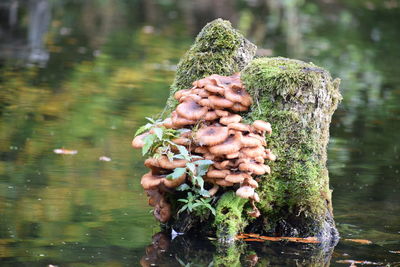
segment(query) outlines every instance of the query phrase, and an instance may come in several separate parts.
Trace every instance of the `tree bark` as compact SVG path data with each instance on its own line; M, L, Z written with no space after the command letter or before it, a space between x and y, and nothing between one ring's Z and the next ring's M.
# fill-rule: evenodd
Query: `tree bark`
M194 44L179 63L176 77L171 89L171 96L166 104L169 112L177 105L172 96L178 90L190 88L192 82L212 74L230 75L241 70L241 78L248 92L252 95L254 102L250 110L242 115L247 123L260 119L272 123L273 134L267 138L268 147L278 156L277 160L270 164L271 174L260 177L258 192L262 201L256 204L262 215L256 219L249 217L246 212L250 207L249 203L235 196L234 191L226 191L216 197L215 204L217 213L215 217L198 218L192 214L175 215L166 227L174 229L179 232L204 233L214 233L222 241L233 241L236 234L241 231L248 231L263 234L286 236L298 236L302 237L315 236L325 244L334 244L339 236L333 219L331 195L328 172L326 165L327 155L326 151L329 138L329 128L331 117L341 98L338 87L339 79L333 80L327 71L310 63L284 58L260 58L252 60L256 47L230 26L229 22L218 19L206 25L196 39ZM170 195L170 201L175 203L178 196Z

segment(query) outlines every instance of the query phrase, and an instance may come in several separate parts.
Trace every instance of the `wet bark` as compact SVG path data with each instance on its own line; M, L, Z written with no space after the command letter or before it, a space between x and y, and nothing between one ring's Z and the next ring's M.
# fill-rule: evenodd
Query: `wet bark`
M248 123L258 119L269 121L272 125L274 133L267 140L268 145L278 157L277 161L270 164L273 174L260 177L258 191L262 200L257 205L261 212L261 216L254 220L247 215L248 204L232 200L235 196L230 189L221 190L214 201L217 211L215 219L211 215L207 218L198 218L191 213L176 215L165 227L180 232L199 234L216 234L220 241L232 242L237 232L247 231L270 235L293 236L307 237L316 235L325 247L333 246L339 237L333 218L328 171L326 166L327 154L326 150L329 139L329 128L331 117L341 98L338 88L339 80L333 80L327 71L310 63L283 58L260 58L253 60L256 47L232 28L228 22L217 20L207 25L198 36L195 43L179 64L176 77L171 89L172 94L178 90L189 88L191 82L211 74L230 75L240 70L243 82L255 102L247 113L242 114ZM170 111L176 104L171 96L167 104ZM170 195L170 200L175 206L178 195Z

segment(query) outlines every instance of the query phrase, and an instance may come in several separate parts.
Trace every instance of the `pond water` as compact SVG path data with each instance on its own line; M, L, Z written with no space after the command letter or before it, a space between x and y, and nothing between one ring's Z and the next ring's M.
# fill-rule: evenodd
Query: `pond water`
M0 266L178 266L211 266L221 262L234 266L329 266L351 266L351 259L381 266L400 266L400 74L398 66L400 59L400 4L397 0L371 1L332 0L328 1L249 1L173 1L167 0L17 1L9 1L0 3ZM224 250L213 243L179 237L172 241L158 232L159 228L152 215L139 181L142 174L146 172L140 153L129 146L135 129L145 122L144 117L157 115L163 108L178 60L193 41L194 37L204 24L217 17L227 18L259 47L259 55L292 57L313 62L330 70L333 76L342 78L341 88L344 99L333 118L328 155L335 217L342 239L333 251L323 252L304 246L277 243L249 244ZM54 149L77 150L73 155L55 154ZM368 239L372 244L358 244L344 239ZM156 245L151 246L153 234Z

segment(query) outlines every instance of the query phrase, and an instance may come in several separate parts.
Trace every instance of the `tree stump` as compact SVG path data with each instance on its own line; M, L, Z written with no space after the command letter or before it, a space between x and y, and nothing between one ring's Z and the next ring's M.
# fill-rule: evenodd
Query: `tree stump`
M261 177L258 190L261 200L257 205L261 212L261 216L255 219L248 216L245 210L249 208L247 200L238 198L233 191L218 195L214 204L216 208L216 218L211 216L206 220L197 217L190 213L175 215L165 227L172 228L176 231L190 233L216 233L220 241L233 241L236 234L241 231L248 231L270 235L306 237L315 235L322 242L327 244L336 242L338 235L333 218L328 171L326 166L327 154L326 150L329 139L329 127L332 115L341 97L338 87L339 79L333 80L327 71L310 63L284 58L259 58L252 60L256 47L230 26L229 22L218 19L206 25L197 37L194 44L179 63L175 80L171 88L171 96L167 102L167 110L171 111L177 104L172 95L177 91L191 87L192 82L212 74L229 75L241 71L241 78L248 92L252 95L254 102L249 111L242 114L247 124L259 119L272 123L273 134L267 138L268 147L277 155L277 160L270 164L272 173ZM177 202L178 196L171 195L169 199L175 207L180 206Z

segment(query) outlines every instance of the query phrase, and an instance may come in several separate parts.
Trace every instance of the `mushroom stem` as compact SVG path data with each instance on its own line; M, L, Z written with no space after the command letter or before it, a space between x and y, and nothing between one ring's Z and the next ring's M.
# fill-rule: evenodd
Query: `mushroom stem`
M220 187L216 184L207 192L209 192L209 196L211 197L215 195L217 192L219 188Z

